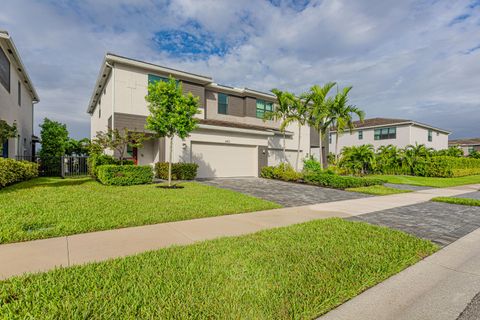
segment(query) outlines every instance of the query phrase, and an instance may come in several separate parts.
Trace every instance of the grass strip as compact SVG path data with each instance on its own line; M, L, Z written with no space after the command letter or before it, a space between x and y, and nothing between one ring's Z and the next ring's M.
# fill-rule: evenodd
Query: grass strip
M385 186L381 185L375 185L374 186L351 188L345 190L355 192L368 194L373 195L389 195L393 194L408 193L412 191L410 190L404 190Z

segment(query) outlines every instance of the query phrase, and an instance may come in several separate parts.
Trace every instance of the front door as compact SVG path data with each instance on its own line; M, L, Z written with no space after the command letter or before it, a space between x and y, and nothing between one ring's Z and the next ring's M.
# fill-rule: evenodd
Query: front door
M4 158L8 158L8 140L3 144L1 156Z
M132 150L132 155L134 164L137 165L138 165L138 148L134 147Z

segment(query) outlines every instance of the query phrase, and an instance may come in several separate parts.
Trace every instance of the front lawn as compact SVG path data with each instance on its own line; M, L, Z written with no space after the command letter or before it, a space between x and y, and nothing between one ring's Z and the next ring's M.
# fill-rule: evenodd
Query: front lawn
M182 247L174 247L146 253L140 255L11 279L0 283L0 318L103 319L208 319L219 318L242 319L312 319L324 313L436 251L438 247L428 241L419 239L399 231L367 224L336 219L326 219L265 231L245 236L212 240Z
M443 202L453 204L463 205L472 206L480 206L480 200L478 199L463 198L449 197L437 197L430 200L432 201L439 202Z
M354 188L350 188L345 190L355 192L368 194L373 195L387 195L405 193L411 192L411 190L405 190L389 187L382 185L376 185L372 186Z
M385 180L389 183L398 184L406 184L420 186L439 187L437 188L450 187L471 184L480 184L480 175L476 175L460 177L450 178L424 177L415 176L397 175L374 175L370 177L379 178Z
M40 178L20 183L0 190L0 243L14 242L94 231L206 217L262 210L281 207L280 205L232 191L209 186L194 182L182 183L184 189L169 190L157 188L155 184L124 187L105 186L89 178L77 179Z

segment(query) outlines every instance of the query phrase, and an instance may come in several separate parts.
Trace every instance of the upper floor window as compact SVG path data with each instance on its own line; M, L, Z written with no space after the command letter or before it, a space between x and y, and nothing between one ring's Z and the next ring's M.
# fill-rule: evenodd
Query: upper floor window
M227 95L223 93L218 93L218 114L227 114L228 106L228 95Z
M433 134L432 130L428 130L428 141L431 142L432 142L433 138L432 139Z
M363 140L363 131L361 130L359 131L358 132L358 138L359 140Z
M21 83L22 82L18 81L18 105L21 106Z
M329 136L329 144L333 143L332 142L332 133L330 133Z
M7 57L2 49L0 47L0 82L7 91L10 92L10 63Z
M374 134L374 140L381 140L392 139L396 139L396 128L394 127L390 127L392 128L387 128L375 129Z
M263 119L266 112L272 112L273 110L273 104L272 102L268 102L263 100L257 99L256 102L256 117L259 118Z
M148 84L160 81L164 82L168 82L169 79L166 77L157 76L157 75L148 74Z

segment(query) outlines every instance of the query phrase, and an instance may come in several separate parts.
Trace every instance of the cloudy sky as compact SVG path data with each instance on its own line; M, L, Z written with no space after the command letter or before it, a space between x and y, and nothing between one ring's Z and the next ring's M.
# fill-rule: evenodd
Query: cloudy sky
M368 117L392 117L412 119L451 130L454 138L480 136L480 0L324 0L314 1L206 0L175 0L165 1L143 0L85 0L79 1L57 0L2 0L0 15L0 28L10 32L42 100L36 107L36 122L47 117L66 123L72 136L78 138L89 135L89 116L85 112L104 53L110 52L163 65L212 76L217 83L266 90L276 87L300 93L313 85L335 80L342 86L353 86L351 102L366 111Z

